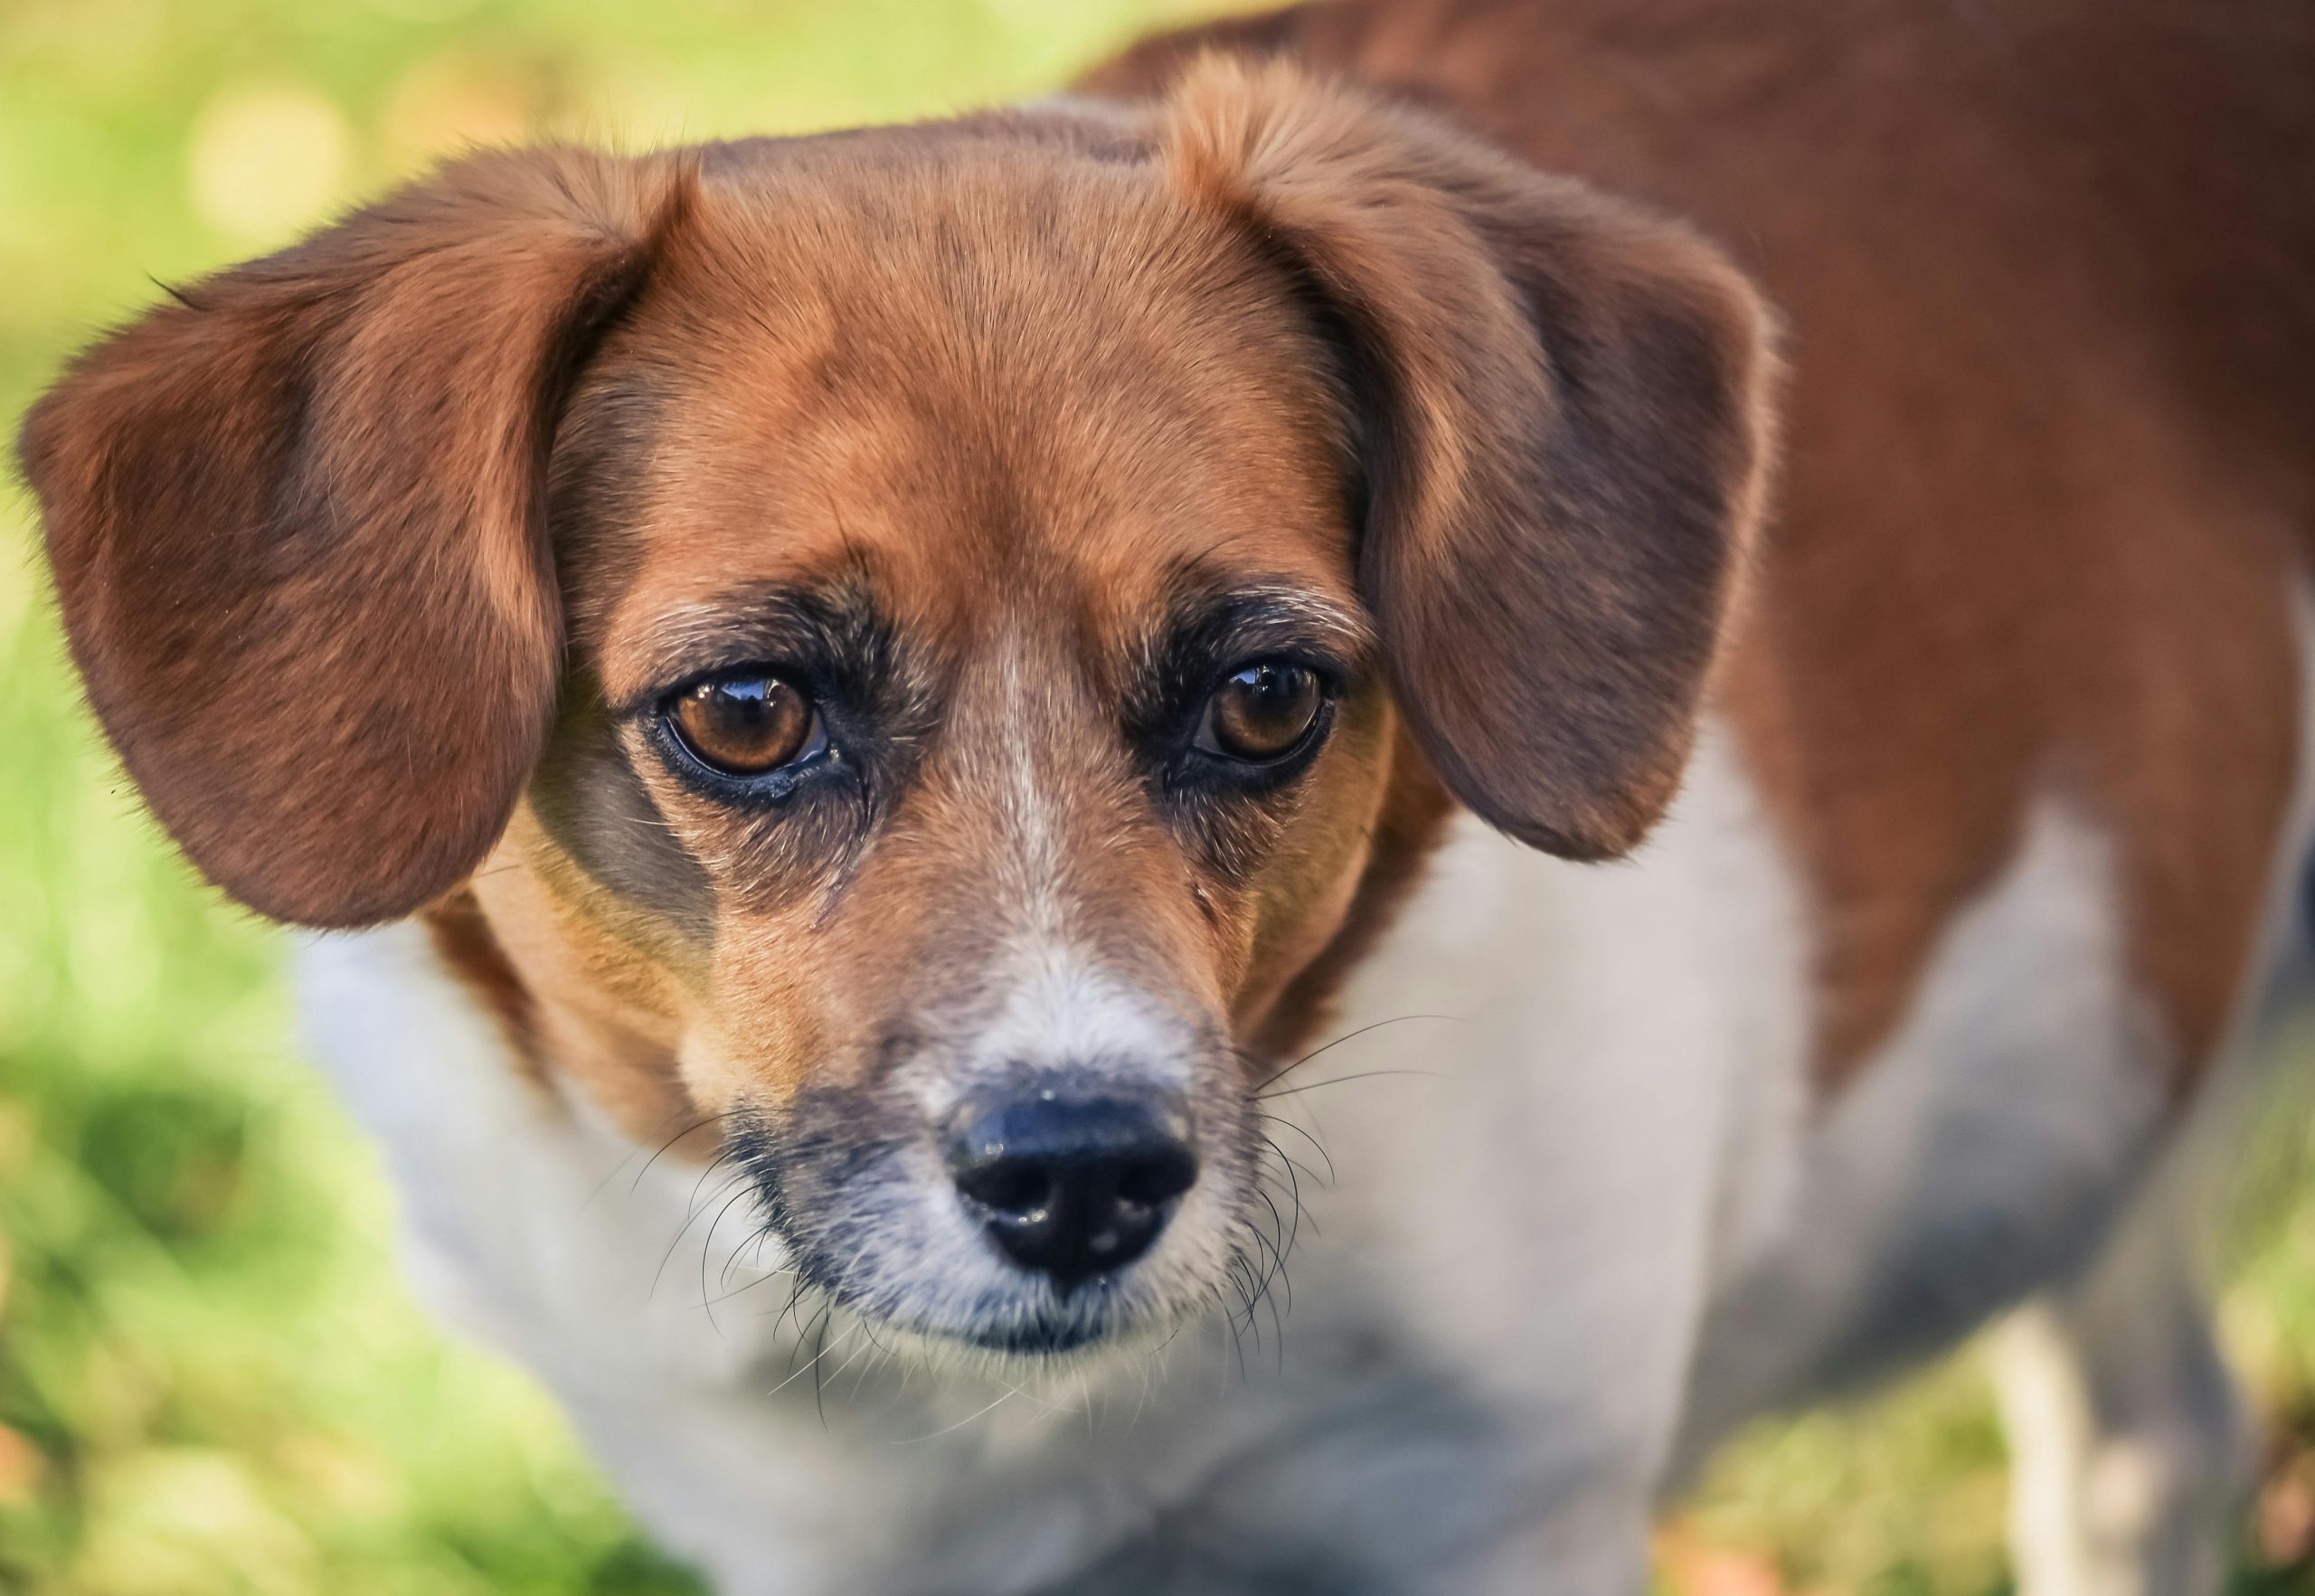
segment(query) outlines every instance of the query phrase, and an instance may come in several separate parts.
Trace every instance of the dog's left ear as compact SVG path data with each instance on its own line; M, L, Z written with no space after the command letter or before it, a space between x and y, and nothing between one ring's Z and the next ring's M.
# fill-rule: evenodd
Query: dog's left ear
M552 147L475 154L272 256L216 275L85 352L24 421L21 459L43 508L62 619L92 706L158 820L210 879L263 914L313 926L357 927L405 915L465 880L500 836L548 733L561 662L562 614L544 513L546 464L561 403L597 338L638 295L690 200L687 166Z
M1245 231L1300 283L1339 358L1365 508L1358 579L1380 630L1394 684L1423 749L1460 800L1494 825L1536 847L1573 858L1611 857L1636 845L1675 795L1760 516L1771 428L1767 312L1742 275L1687 230L1533 169L1421 115L1272 64L1208 58L1178 81L1165 109L1160 162L1187 201Z

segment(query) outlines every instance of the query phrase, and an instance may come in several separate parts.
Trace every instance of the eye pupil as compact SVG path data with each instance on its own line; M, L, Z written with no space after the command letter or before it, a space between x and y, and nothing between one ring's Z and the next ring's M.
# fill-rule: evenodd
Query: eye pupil
M706 679L676 694L666 713L688 750L708 765L732 774L761 774L792 761L807 751L817 726L817 714L810 698L792 683L769 674L745 674Z
M1243 666L1225 677L1213 694L1209 714L1210 735L1216 750L1233 758L1257 763L1279 759L1299 745L1318 716L1323 696L1317 675L1309 669L1285 663L1265 662Z

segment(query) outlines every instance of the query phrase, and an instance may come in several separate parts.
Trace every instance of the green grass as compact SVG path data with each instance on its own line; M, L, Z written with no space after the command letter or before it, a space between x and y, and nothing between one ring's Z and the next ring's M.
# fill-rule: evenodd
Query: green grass
M78 704L34 556L31 508L13 486L0 491L0 1589L133 1596L210 1592L665 1592L690 1587L636 1536L549 1404L524 1376L436 1333L409 1302L392 1259L390 1204L375 1160L295 1053L271 933L195 881L142 818ZM645 141L922 115L1043 87L1176 5L1148 0L637 5L634 0L11 0L0 5L0 419L9 423L71 346L175 280L261 250L467 140L551 130ZM1998 1546L2000 1450L1980 1382L1966 1359L1859 1415L1814 1417L1762 1432L1718 1470L1684 1531L1797 1589L1985 1596L2004 1587ZM2303 1114L2293 1110L2262 1144L2236 1232L2227 1325L2274 1412L2305 1415L2315 1403L2315 1223ZM2315 1590L2297 1574L2245 1575L2244 1591Z
M1694 1537L1719 1548L1739 1548L1792 1591L1871 1591L1882 1596L1997 1596L2010 1590L2003 1548L2005 1455L1980 1353L1970 1348L1869 1404L1764 1423L1719 1462L1683 1523ZM2315 1126L2303 1071L2280 1070L2258 1132L2232 1177L2217 1253L2226 1284L2221 1303L2221 1329L2269 1432L2269 1480L2244 1536L2231 1596L2303 1596L2315 1591L2308 1525L2288 1523L2294 1502L2315 1513ZM1733 1587L1710 1596L1748 1596L1751 1587ZM2302 1030L2291 1054L2307 1051Z

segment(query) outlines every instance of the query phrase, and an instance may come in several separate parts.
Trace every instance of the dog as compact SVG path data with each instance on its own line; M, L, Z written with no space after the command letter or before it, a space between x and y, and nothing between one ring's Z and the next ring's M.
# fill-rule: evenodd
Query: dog
M80 356L23 426L63 619L90 703L159 824L232 899L295 927L313 1046L389 1158L429 1295L546 1382L654 1534L727 1591L1120 1596L1639 1591L1652 1513L1738 1423L1881 1376L1997 1318L2023 1589L2041 1596L2216 1590L2248 1440L2197 1280L2192 1202L2286 950L2310 828L2308 584L2315 486L2315 35L2280 1L1344 0L1148 41L1052 100L941 122L622 157L564 146L475 154L274 255L192 285Z

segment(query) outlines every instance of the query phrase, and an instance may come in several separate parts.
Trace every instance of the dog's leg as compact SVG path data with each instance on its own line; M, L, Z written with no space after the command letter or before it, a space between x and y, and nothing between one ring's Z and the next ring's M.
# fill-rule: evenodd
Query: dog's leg
M2168 1182L2157 1182L2083 1277L2022 1307L1996 1336L1996 1382L2012 1451L2012 1541L2022 1596L2193 1596L2219 1590L2234 1516L2252 1457L2248 1424L2216 1339L2185 1208Z

